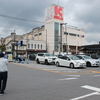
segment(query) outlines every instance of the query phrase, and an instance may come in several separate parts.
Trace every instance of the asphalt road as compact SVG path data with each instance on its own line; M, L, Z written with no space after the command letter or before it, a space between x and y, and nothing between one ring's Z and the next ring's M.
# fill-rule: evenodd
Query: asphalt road
M9 74L8 80L7 87L4 95L0 96L0 100L100 100L100 67L89 67L85 69L72 69L64 67L57 67L54 65L48 65L40 64L36 64L35 61L29 61L29 64L23 63L25 64L17 63L9 63L9 68L8 66L9 72L8 76Z

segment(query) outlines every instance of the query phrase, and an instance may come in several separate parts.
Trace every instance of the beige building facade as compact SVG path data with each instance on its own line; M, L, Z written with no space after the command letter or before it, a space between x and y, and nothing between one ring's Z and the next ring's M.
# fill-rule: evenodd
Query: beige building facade
M54 53L65 52L73 54L79 53L79 50L80 46L85 44L85 39L84 35L85 35L84 29L78 29L77 27L71 26L64 22L64 8L56 5L50 5L49 7L45 8L45 24L43 33L42 37L43 41L46 41L48 45L47 46L47 51L50 53Z

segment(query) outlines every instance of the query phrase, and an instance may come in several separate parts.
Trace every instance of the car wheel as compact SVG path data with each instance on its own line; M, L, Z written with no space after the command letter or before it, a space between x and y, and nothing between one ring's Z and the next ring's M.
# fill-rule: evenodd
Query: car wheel
M74 64L72 62L70 65L70 68L74 68Z
M56 66L59 67L59 65L60 67L59 62L56 62Z
M86 65L88 66L86 67L91 67L91 63L89 62L88 61Z
M35 61L39 64L40 64L39 59L38 59Z
M45 64L48 65L48 63L49 65L48 60L45 60Z

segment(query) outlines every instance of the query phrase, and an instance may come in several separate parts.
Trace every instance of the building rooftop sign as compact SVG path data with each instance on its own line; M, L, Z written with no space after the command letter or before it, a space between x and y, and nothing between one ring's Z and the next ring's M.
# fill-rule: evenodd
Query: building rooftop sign
M63 19L63 11L62 13L63 9L64 8L57 6L55 6L54 9L54 19L64 20Z
M63 15L63 7L61 7L56 5L52 5L50 6L45 9L45 20L47 21L52 19L63 20L64 20Z

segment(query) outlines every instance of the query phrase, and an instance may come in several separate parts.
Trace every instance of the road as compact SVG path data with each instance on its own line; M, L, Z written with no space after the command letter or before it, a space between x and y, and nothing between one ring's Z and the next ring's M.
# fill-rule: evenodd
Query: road
M24 64L18 63L9 62L9 68L8 66L9 72L8 76L9 74L8 80L7 87L4 95L0 96L0 100L100 100L100 67L88 67L84 69L72 69L64 67L57 67L54 65L50 65L38 64L37 65L35 61L29 61L29 64L23 63Z

